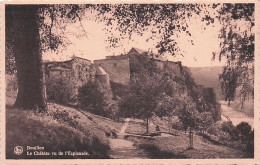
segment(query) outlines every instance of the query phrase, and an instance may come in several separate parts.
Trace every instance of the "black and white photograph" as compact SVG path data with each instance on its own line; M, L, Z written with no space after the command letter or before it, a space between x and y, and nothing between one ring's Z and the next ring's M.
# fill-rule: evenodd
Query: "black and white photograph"
M5 158L9 160L40 159L169 159L255 159L254 124L255 35L255 3L177 3L119 3L106 3L78 4L66 4L5 4L5 90L5 147Z

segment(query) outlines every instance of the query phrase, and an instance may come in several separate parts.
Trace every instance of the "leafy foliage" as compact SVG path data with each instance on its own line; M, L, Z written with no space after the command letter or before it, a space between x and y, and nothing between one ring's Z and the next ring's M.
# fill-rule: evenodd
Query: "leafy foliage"
M76 89L72 81L67 78L63 76L52 76L49 78L47 78L46 82L46 86L47 98L50 100L54 100L58 103L67 104L75 102L77 98L76 97Z
M193 14L203 14L209 12L200 9L211 5L203 4L103 4L91 5L59 4L57 5L27 5L36 11L35 19L31 20L33 24L38 24L38 28L36 33L40 32L40 38L34 38L41 47L41 51L54 50L59 50L60 46L64 48L71 43L65 32L68 23L73 23L78 26L78 30L73 34L79 37L87 37L87 33L82 24L83 18L88 19L93 19L96 21L105 21L107 24L107 31L111 34L107 41L114 48L121 39L126 38L131 39L133 34L143 35L143 33L151 31L151 36L146 40L151 40L158 39L156 46L160 54L169 53L174 56L179 51L180 51L174 38L179 37L179 33L183 32L190 36L191 35L188 29L187 19L193 16ZM11 39L13 35L12 30L12 25L7 22L9 28L7 28L7 41L11 43L10 50L17 49L12 47L12 43ZM97 13L97 17L88 18L86 14L87 11ZM120 32L119 36L110 33L114 30L113 29ZM37 49L34 53L38 54L39 58L41 58L41 54ZM40 63L35 66L41 73ZM40 83L40 89L44 89ZM208 21L208 16L204 18ZM7 21L12 20L7 17ZM215 21L211 19L210 22ZM8 7L12 8L11 5Z
M253 95L254 75L254 48L255 44L254 23L254 18L255 8L254 4L223 4L221 9L219 10L219 14L218 18L222 26L219 37L221 40L220 47L220 51L216 54L218 54L218 59L222 60L223 57L228 61L220 78L223 93L228 100L233 100L234 96L236 90L240 89L239 94L242 98L241 102L242 106L246 96ZM215 52L213 55L213 59L217 58Z
M244 122L242 122L236 126L237 130L238 130L239 136L242 142L245 143L249 140L249 138L251 131L252 128L251 127L248 123Z
M68 112L64 110L62 111L57 109L52 115L54 119L60 121L58 122L63 122L69 125L74 128L77 128L79 125L78 121L74 119L78 118L78 116L76 116L76 115L72 117L71 115L70 117Z
M120 46L122 40L124 40L127 36L129 40L136 34L142 36L147 32L150 32L148 37L146 41L153 40L157 42L155 46L159 53L159 54L163 54L167 53L172 55L176 55L176 53L181 51L177 43L174 38L179 36L180 33L184 33L188 36L192 36L188 29L187 20L193 16L201 14L208 13L207 11L203 11L202 8L211 5L201 4L121 4L117 5L106 5L105 7L113 17L108 19L107 25L112 29L106 30L111 34L108 40L112 47ZM114 32L113 34L113 30L121 32L118 36ZM189 41L193 44L192 40Z
M91 81L79 88L78 97L78 99L80 107L81 108L92 113L103 116L108 117L113 117L117 112L117 108L116 104L112 99L112 94L111 89L109 86L105 86L97 80L94 82Z
M204 92L202 87L200 91L194 82L190 74L186 70L182 70L182 75L178 76L171 72L158 68L153 59L150 59L144 55L142 56L131 56L130 61L130 65L136 67L131 70L131 80L129 92L123 96L119 103L120 113L128 117L133 117L145 119L149 118L154 115L161 117L179 116L179 117L185 130L186 129L191 126L197 128L202 127L206 127L214 122L218 120L219 112L220 109L216 107L216 98L209 92Z
M190 104L185 104L182 111L180 113L179 118L183 124L184 129L187 130L188 128L192 128L194 129L197 125L196 126L196 121L198 114L199 113L195 110L194 105Z

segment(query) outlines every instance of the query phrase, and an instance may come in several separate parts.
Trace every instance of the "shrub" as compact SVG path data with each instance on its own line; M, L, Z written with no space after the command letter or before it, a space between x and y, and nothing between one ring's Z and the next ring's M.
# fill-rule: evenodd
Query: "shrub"
M217 122L215 123L210 126L209 127L206 132L219 138L219 140L224 141L228 141L232 139L229 133L224 131L226 129L223 129L223 123L221 122ZM229 125L228 123L227 125ZM226 127L225 125L224 127Z
M63 76L52 76L46 80L46 86L47 96L49 100L53 100L57 102L58 103L67 104L76 102L76 88L72 81L69 79Z
M251 126L246 122L242 122L236 126L236 128L238 132L239 138L242 143L246 145L246 149L245 149L248 154L250 154L250 156L253 156L254 150L254 130L252 130Z
M214 123L213 117L211 112L203 112L199 114L199 118L200 122L199 122L203 129L204 128L205 130L205 128L209 128L207 127Z
M248 136L247 145L246 151L249 153L253 154L254 152L254 129L252 132L251 130Z
M66 123L74 128L77 128L79 124L75 119L79 117L77 116L76 115L72 117L73 116L69 116L69 113L66 111L65 110L61 111L60 110L56 110L52 115L54 119L60 121L58 122L62 122Z
M251 132L251 126L246 122L242 122L236 126L239 136L240 140L244 143L248 143L247 142L249 138L249 136Z
M117 106L114 104L116 104L112 99L112 94L111 90L109 86L105 86L102 84L97 80L96 82L89 82L85 85L80 88L79 87L78 98L79 104L81 109L88 111L95 114L107 117L111 117L111 116L115 115Z
M222 124L222 129L221 127L222 131L227 132L230 136L232 140L238 140L238 133L236 128L232 123L231 121L224 121Z

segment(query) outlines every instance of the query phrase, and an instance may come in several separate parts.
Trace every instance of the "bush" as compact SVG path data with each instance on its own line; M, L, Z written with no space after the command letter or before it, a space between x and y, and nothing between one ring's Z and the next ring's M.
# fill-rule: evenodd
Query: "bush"
M247 145L246 151L249 153L253 154L254 152L254 131L251 131L248 136Z
M110 117L114 116L117 112L117 107L116 103L112 100L112 94L111 90L109 86L105 86L102 84L97 80L96 82L89 82L85 85L80 88L79 87L78 98L79 104L81 109L88 111L97 115L105 116L106 117Z
M52 115L54 119L60 121L58 122L63 122L68 124L69 125L74 128L77 128L79 124L75 119L78 118L79 118L79 117L75 115L76 116L71 117L67 111L63 110L64 111L56 110Z
M230 141L232 138L229 132L233 132L232 131L226 132L230 126L230 123L226 122L215 122L217 123L213 124L210 126L209 127L206 132L219 138L220 141Z
M49 100L54 100L55 102L64 104L75 103L76 101L76 88L74 82L69 79L63 76L52 76L46 80L46 86L47 96Z
M199 123L201 127L205 129L209 127L207 126L209 126L214 123L214 120L211 112L203 112L199 114L199 118L200 122Z
M238 130L239 139L240 139L242 143L246 145L246 150L249 154L253 154L254 152L254 132L251 127L247 122L242 122L236 126L237 132Z
M251 133L251 126L246 122L242 122L236 126L239 136L240 140L244 143L246 143L248 141L250 133Z
M230 136L232 140L238 140L238 133L236 128L232 123L231 121L224 121L222 124L222 129L221 127L222 131L227 132Z
M228 121L229 122L223 121L225 122L217 122L209 127L207 130L207 131L209 134L217 136L219 138L224 141L235 140L237 139L237 133L236 129L233 125L232 122Z

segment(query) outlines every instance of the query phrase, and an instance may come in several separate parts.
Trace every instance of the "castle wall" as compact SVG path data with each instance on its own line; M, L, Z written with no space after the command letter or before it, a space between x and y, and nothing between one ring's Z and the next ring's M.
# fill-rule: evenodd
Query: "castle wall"
M181 62L164 61L158 60L154 60L155 65L160 69L165 70L169 72L172 72L173 73L177 76L181 76L182 74L182 66Z
M165 66L166 70L172 72L176 75L180 77L181 75L182 77L182 66L181 62L175 62L169 61L165 61Z
M72 78L73 76L76 81L78 86L80 86L88 82L94 75L91 74L91 61L79 58L75 58L71 60L72 74Z
M110 80L116 83L119 83L125 85L129 85L130 81L130 70L129 59L126 55L126 57L118 59L114 58L110 59L94 60L94 65L97 67L102 67L109 75Z
M46 73L48 77L59 75L61 75L70 78L74 82L76 86L81 86L84 84L85 84L95 76L95 70L91 61L84 59L76 57L68 61L60 62L49 62L45 64Z
M156 67L162 70L166 69L165 68L165 62L163 61L158 60L154 60L154 65L155 63Z

